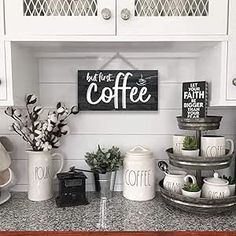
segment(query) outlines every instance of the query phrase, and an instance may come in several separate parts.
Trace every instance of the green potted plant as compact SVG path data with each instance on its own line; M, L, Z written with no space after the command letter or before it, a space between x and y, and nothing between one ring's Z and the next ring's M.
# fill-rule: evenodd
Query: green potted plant
M228 176L223 175L223 177L221 177L229 182L229 186L228 184L230 192L230 196L234 196L235 194L236 180L236 179L231 176L227 177Z
M193 136L186 136L184 139L183 143L182 154L184 156L194 157L198 157L199 155L199 150L197 145L197 141L195 137Z
M85 160L86 162L94 173L95 183L95 187L97 192L100 192L101 196L107 197L111 197L114 190L115 181L116 177L116 171L119 169L123 162L123 158L124 158L120 151L121 150L117 147L113 146L109 149L105 149L100 147L98 144L98 148L96 152L87 152L85 156Z
M182 194L185 196L195 198L200 198L201 194L201 190L197 184L195 183L188 183L190 182L186 183L182 189Z

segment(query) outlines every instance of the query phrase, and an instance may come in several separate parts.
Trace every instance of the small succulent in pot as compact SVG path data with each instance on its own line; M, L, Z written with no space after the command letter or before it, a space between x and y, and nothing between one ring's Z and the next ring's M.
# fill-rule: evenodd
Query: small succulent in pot
M200 198L201 194L201 190L197 184L196 183L192 183L188 182L189 183L186 183L182 189L182 194L185 196L195 198Z
M234 196L235 195L236 185L236 179L231 176L227 177L228 176L223 175L223 177L221 177L229 182L229 186L228 184L230 192L230 196Z
M195 137L193 136L186 136L184 139L183 143L182 154L184 156L196 157L199 156L199 150L197 145L197 141Z
M200 190L199 186L195 183L186 183L183 188L183 190L190 192L199 192Z
M33 94L29 94L31 95L26 96L25 102L26 104L25 109L21 109L14 107L9 107L5 110L5 114L11 117L14 121L10 128L23 138L31 147L32 151L49 151L54 148L58 148L60 145L60 141L61 137L67 134L69 130L69 128L66 122L67 118L72 115L78 114L78 107L74 106L70 109L69 109L60 102L57 103L56 109L50 110L46 116L47 117L43 117L43 108L37 104L37 97Z
M236 179L231 176L228 177L224 175L223 176L222 178L226 180L228 180L230 186L231 185L236 184Z
M121 153L119 148L114 146L107 150L103 148L100 147L100 145L98 145L98 148L96 152L90 152L92 153L87 152L85 156L85 160L86 162L90 167L93 172L97 173L106 174L104 173L115 171L119 169L123 162L123 156Z

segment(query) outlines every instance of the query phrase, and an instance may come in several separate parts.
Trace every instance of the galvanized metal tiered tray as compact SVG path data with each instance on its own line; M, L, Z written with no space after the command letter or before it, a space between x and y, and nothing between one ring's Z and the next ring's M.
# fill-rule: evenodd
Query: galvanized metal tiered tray
M185 211L188 211L194 213L215 213L226 212L235 208L236 208L236 196L221 199L192 198L168 191L163 188L163 180L159 183L162 197L167 204ZM232 160L233 154L229 154L229 150L226 150L226 155L219 157L206 157L202 156L196 157L191 157L173 154L173 149L171 148L166 150L169 157L170 164L176 167L193 170L196 170L196 174L198 185L201 186L202 184L202 176L201 174L202 170L214 170L221 169L229 167ZM213 130L219 129L222 118L221 116L208 116L204 118L190 119L181 117L177 117L178 125L180 129L187 130L195 130L199 150L201 147L201 135L202 131Z
M193 213L201 213L214 214L218 213L227 212L236 208L236 195L234 196L222 199L218 199L196 198L192 198L184 196L183 195L171 192L168 191L163 188L163 180L159 183L161 195L164 201L169 205L178 209Z
M221 120L222 120L222 116L208 116L204 118L197 118L195 119L185 118L178 116L177 119L179 128L185 130L197 130L195 131L215 130L219 129Z
M171 165L181 168L189 169L194 170L214 170L226 168L230 166L232 158L233 158L234 154L228 154L230 150L226 150L226 155L218 157L205 157L201 156L197 157L191 157L173 154L173 148L171 148L166 150L167 153L169 157L169 161Z

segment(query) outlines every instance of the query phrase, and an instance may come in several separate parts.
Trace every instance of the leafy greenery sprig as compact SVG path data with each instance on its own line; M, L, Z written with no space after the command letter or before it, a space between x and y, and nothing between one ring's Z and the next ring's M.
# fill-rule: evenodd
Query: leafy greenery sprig
M104 149L99 146L101 145L98 145L98 150L95 152L90 152L92 153L87 152L85 156L85 160L88 165L90 166L91 170L95 172L96 173L100 173L104 174L108 172L111 172L116 170L122 165L123 159L124 158L120 151L118 147L113 146L113 147L107 150Z

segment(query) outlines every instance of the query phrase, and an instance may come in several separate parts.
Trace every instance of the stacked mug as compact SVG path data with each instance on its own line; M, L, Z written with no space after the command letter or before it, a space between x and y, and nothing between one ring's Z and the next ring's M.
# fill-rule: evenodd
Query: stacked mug
M204 135L201 139L201 156L208 157L220 157L226 155L231 155L234 151L234 143L232 139L227 139L223 136L211 135ZM186 135L174 135L173 138L173 153L177 155L181 155L182 153L183 143L185 136ZM226 148L230 147L229 148L229 149ZM228 150L228 152L225 151Z

